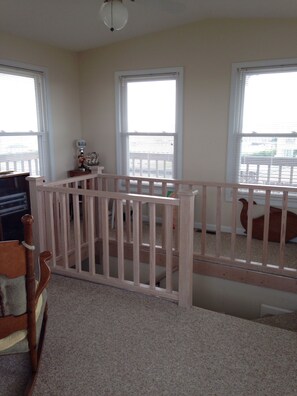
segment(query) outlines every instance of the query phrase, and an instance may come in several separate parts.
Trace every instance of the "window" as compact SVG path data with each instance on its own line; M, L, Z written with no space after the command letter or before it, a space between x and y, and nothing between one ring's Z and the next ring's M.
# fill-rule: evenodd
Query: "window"
M152 70L133 72L116 72L116 104L117 126L117 169L119 174L133 176L139 176L159 178L181 178L182 172L182 104L183 68Z
M227 178L229 182L258 184L263 185L267 184L272 185L297 186L297 120L296 103L297 81L297 60L291 61L277 61L242 64L235 64L233 68L229 132L228 161Z
M11 170L22 172L30 172L31 176L41 175L48 176L47 155L47 143L48 139L47 126L45 107L45 78L43 72L28 70L22 68L0 65L0 106L1 110L0 115L0 172Z

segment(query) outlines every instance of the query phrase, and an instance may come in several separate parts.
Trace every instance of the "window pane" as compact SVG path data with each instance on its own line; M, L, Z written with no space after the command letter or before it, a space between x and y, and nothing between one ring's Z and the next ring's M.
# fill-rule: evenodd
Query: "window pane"
M22 136L22 138L14 136L0 136L0 171L4 171L11 170L22 172L29 172L33 177L40 174L39 168L39 164L38 145L37 136Z
M161 132L167 132L174 133L176 128L175 126L176 94L176 80L166 80L162 81L150 81L128 82L127 87L127 106L128 110L127 119L127 124L128 132L148 132L152 133Z
M173 166L174 160L174 138L171 136L166 137L160 136L147 136L149 137L141 136L129 136L129 168L128 173L132 176L156 177L163 178L173 178L174 172Z
M261 133L290 133L297 130L296 94L297 90L297 71L291 71L289 72L279 72L250 75L246 75L244 98L242 133L250 133L254 132Z
M241 141L240 172L239 170L239 182L248 183L270 184L283 185L297 185L297 138L261 137L243 137Z
M38 132L37 111L35 92L35 83L34 78L3 73L0 73L0 106L1 110L0 115L0 131L11 132L27 132L31 131Z

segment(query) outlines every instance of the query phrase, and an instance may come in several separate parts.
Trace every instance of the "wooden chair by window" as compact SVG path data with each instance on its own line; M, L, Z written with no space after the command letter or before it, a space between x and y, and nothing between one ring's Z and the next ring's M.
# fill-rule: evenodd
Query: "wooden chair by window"
M50 270L46 263L51 257L50 252L44 252L40 254L39 261L40 267L39 272L40 274L38 282L35 277L35 267L33 253L34 248L32 238L32 231L33 217L29 215L22 216L22 222L24 226L24 241L21 245L18 241L6 241L0 242L0 355L8 355L18 353L30 353L30 357L32 369L32 375L29 381L26 392L30 393L29 391L34 383L35 375L37 373L41 352L45 330L47 317L47 306L46 289L50 276Z

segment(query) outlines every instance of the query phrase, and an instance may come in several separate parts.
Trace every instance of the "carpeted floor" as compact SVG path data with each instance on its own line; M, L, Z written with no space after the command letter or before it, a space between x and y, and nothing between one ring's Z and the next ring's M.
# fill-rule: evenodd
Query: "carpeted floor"
M170 302L117 289L53 275L49 288L49 318L43 354L35 389L33 396L79 396L184 395L202 396L211 395L231 396L270 395L296 395L297 383L297 334L292 332L197 308L185 310ZM11 395L17 396L22 393L7 393L5 386L8 367L0 359L0 392L2 396Z
M289 242L285 244L284 257L285 267L297 269L297 242ZM236 235L235 252L235 258L246 260L247 242L247 237L244 235ZM268 242L268 264L279 265L280 263L280 244L275 242ZM263 240L252 239L251 246L251 261L262 262L263 246ZM220 256L230 257L231 247L231 233L221 232L221 247ZM209 231L206 235L206 255L216 256L216 234ZM201 232L195 229L193 244L195 253L201 254ZM143 242L148 243L149 239L149 224L145 222L143 224ZM159 224L156 228L157 232L156 237L157 244L161 245L162 235L162 230ZM110 229L110 234L111 238L116 238L115 230Z

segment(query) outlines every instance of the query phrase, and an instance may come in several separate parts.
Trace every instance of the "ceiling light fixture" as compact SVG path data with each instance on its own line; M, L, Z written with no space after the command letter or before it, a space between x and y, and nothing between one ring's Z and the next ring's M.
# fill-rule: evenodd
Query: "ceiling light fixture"
M100 16L104 23L111 31L123 29L127 23L128 19L128 11L126 7L121 0L104 0L104 1L100 9Z

